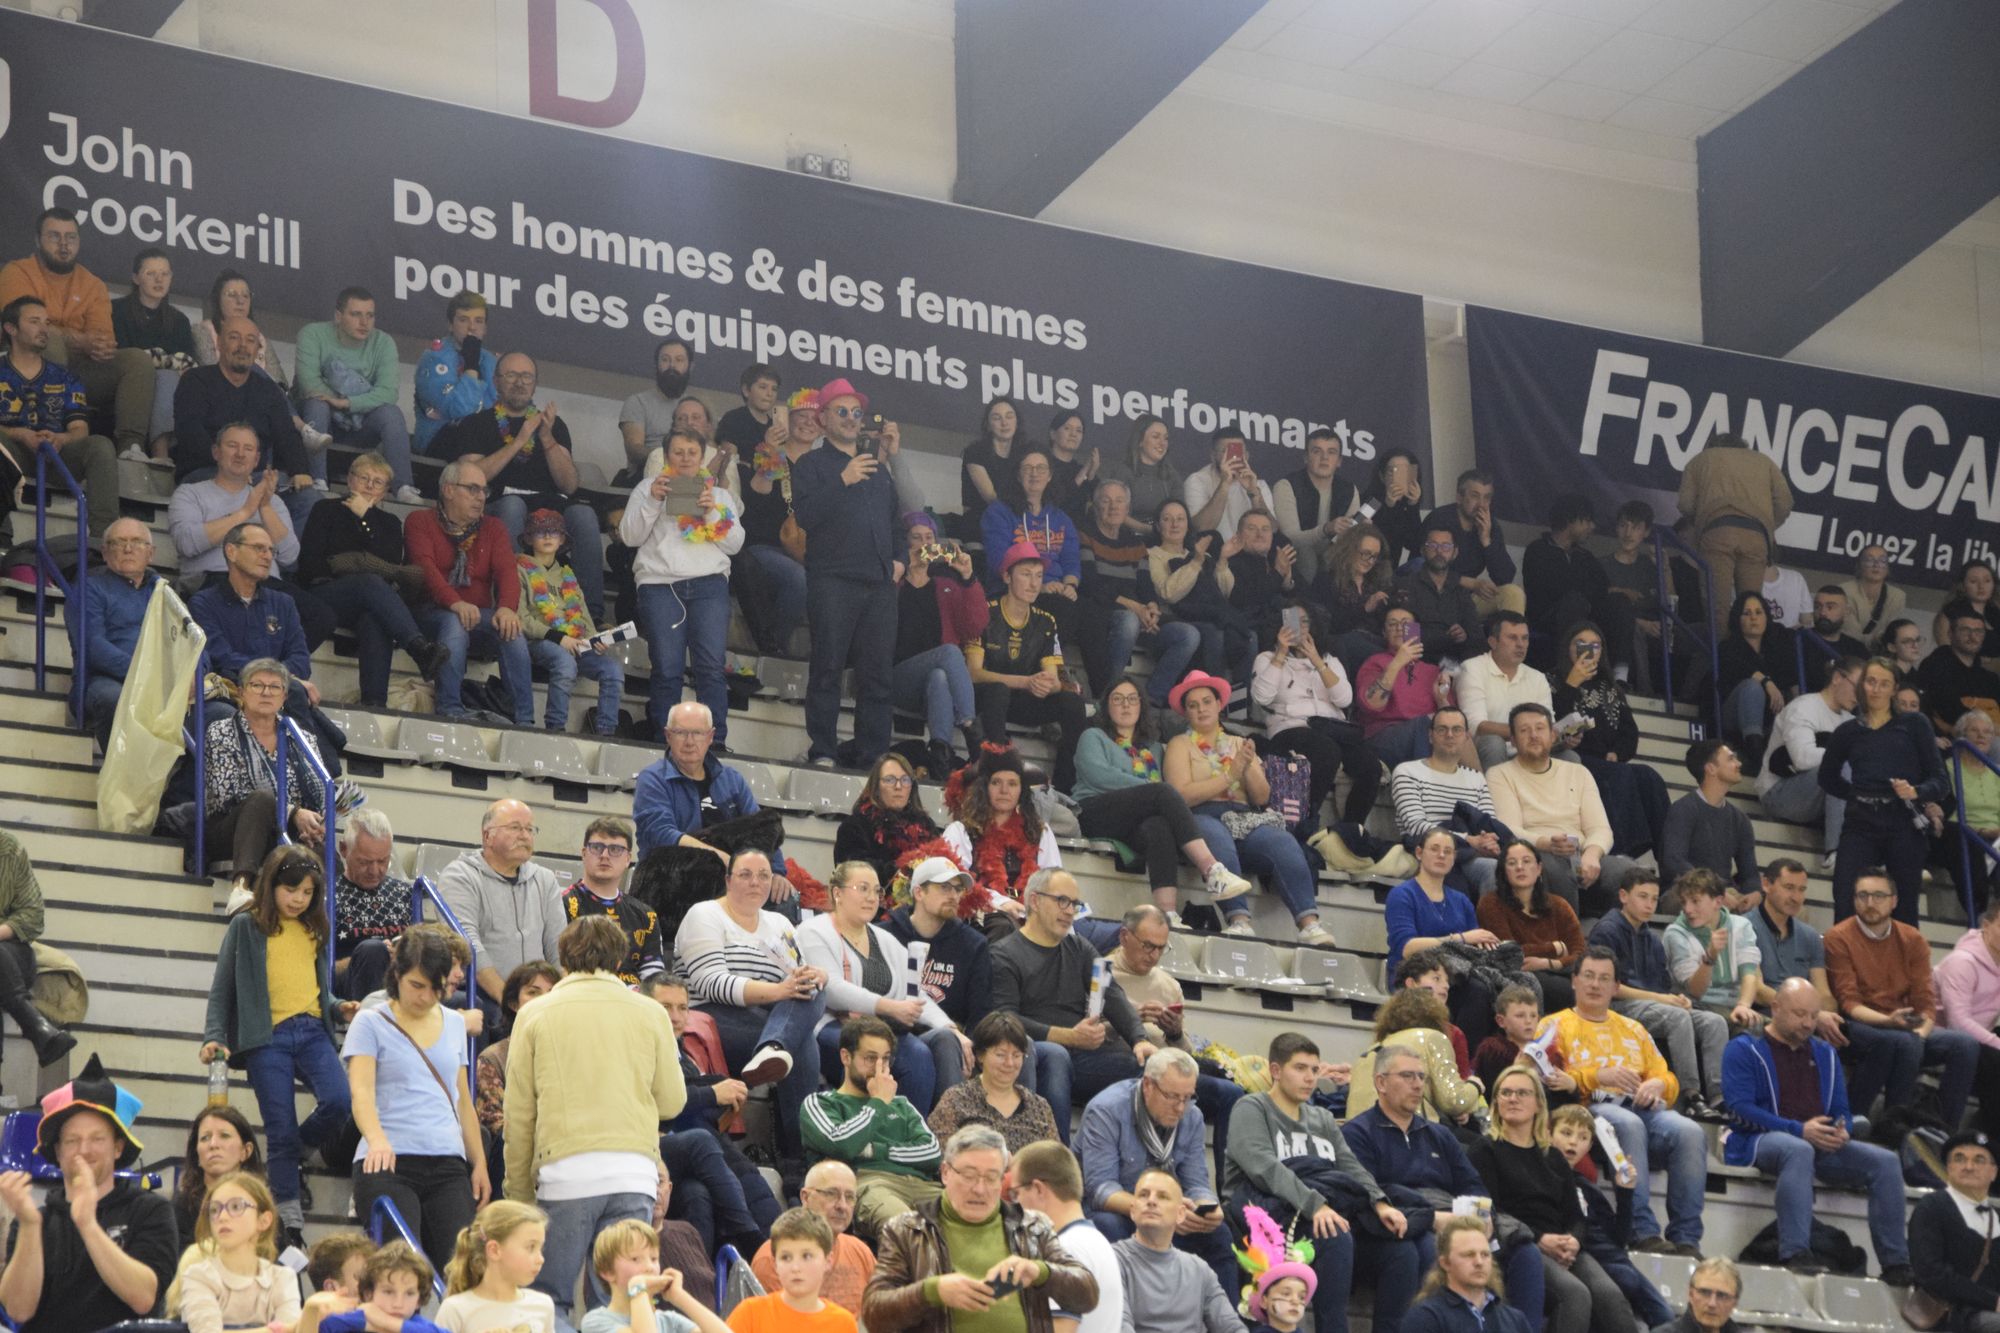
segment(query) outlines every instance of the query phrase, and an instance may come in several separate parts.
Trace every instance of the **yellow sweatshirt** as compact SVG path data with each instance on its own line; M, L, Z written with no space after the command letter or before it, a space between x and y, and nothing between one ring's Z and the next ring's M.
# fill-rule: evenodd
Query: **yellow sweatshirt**
M1638 1022L1611 1011L1601 1021L1590 1021L1570 1008L1545 1017L1537 1034L1546 1033L1552 1024L1558 1029L1554 1047L1562 1052L1567 1069L1585 1094L1594 1093L1599 1087L1598 1076L1601 1069L1620 1065L1637 1071L1642 1081L1659 1078L1663 1083L1662 1102L1670 1107L1679 1098L1679 1083L1652 1038Z

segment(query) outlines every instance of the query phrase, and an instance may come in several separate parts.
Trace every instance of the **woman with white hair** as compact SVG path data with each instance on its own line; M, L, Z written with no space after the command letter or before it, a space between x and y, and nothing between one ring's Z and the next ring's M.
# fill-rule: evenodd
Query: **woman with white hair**
M1962 825L1988 843L2000 845L2000 773L1971 755L1960 757L1964 797ZM1953 727L1954 740L1968 744L1994 762L2000 764L2000 749L1996 749L1996 733L2000 733L1991 715L1977 708L1964 712ZM1960 819L1946 818L1939 833L1931 839L1930 866L1947 869L1955 882L1964 870ZM1984 914L1989 897L1992 864L1984 850L1976 845L1970 850L1970 884L1960 886L1962 893L1969 891L1972 920ZM1947 755L1947 777L1951 766Z
M241 710L209 720L206 730L205 818L206 860L228 846L233 859L231 905L249 902L251 880L277 842L278 738L282 707L293 678L282 663L269 657L251 660L240 672ZM309 847L318 847L324 835L324 789L295 737L285 754L285 827L294 839ZM319 752L310 734L301 733L315 758Z

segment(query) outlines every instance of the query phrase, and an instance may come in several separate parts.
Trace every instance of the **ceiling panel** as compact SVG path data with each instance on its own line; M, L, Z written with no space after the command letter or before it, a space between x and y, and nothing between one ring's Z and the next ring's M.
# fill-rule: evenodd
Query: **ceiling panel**
M1612 25L1589 20L1576 19L1548 11L1539 11L1524 18L1477 55L1483 63L1553 77L1619 31Z
M1596 86L1560 80L1552 80L1522 103L1532 109L1584 121L1602 121L1631 100L1629 94Z
M1869 9L1827 0L1774 0L1720 39L1722 46L1801 63L1822 54L1873 16Z
M1533 11L1528 3L1504 3L1500 0L1433 0L1427 7L1396 30L1389 39L1397 44L1462 59L1469 58L1498 38Z
M1348 71L1426 87L1436 84L1460 62L1451 57L1384 41L1348 64Z
M1657 83L1649 92L1652 97L1726 112L1743 106L1794 73L1800 67L1768 56L1711 46Z
M1633 99L1606 118L1608 123L1626 128L1677 139L1691 139L1706 131L1726 117L1727 112L1681 102L1667 101L1652 97L1639 97Z
M1683 66L1704 48L1697 43L1627 28L1612 36L1562 73L1565 80L1632 94L1645 93L1672 71Z
M1713 42L1754 15L1769 0L1660 0L1632 22L1631 26L1646 31L1703 43Z
M1436 84L1440 91L1491 102L1511 104L1518 103L1540 88L1547 80L1541 75L1509 70L1476 62L1466 62Z

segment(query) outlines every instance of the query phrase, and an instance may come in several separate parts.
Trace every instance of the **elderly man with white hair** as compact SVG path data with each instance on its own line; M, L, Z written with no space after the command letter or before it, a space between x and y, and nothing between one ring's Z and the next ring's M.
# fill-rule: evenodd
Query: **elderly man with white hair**
M1182 1200L1175 1235L1175 1246L1207 1261L1227 1290L1236 1279L1235 1259L1206 1156L1206 1121L1195 1100L1200 1071L1192 1054L1166 1046L1149 1054L1140 1077L1113 1083L1087 1104L1074 1142L1084 1175L1085 1202L1093 1225L1110 1240L1121 1240L1133 1233L1134 1189L1142 1173L1151 1167L1171 1171L1181 1187Z
M402 934L412 920L412 882L394 874L393 826L386 811L372 806L355 811L340 825L336 837L339 865L335 897L335 989L342 998L357 1000L381 988L388 968L391 943Z
M642 859L657 847L680 846L708 850L728 865L729 853L698 836L707 827L757 813L762 809L744 777L713 754L715 731L713 714L707 705L691 701L675 705L668 713L665 731L666 755L643 770L636 779L632 817L638 836L638 856ZM786 866L781 846L772 849L773 902L783 903L796 895L785 875Z
M519 727L534 725L530 651L517 610L520 599L519 572L513 541L500 520L485 513L488 486L479 465L462 459L447 465L442 473L437 507L411 513L405 524L405 545L409 560L423 571L427 605L418 614L419 625L450 654L437 679L436 713L446 718L504 725L508 719L492 716L475 717L464 708L461 695L468 653L475 645L498 653L501 677L512 696L512 722Z
M496 1023L506 977L522 963L535 960L556 963L558 938L567 922L561 886L551 870L533 862L538 831L531 808L516 799L501 799L490 804L481 822L481 846L462 854L441 872L436 886L474 952L481 1006Z

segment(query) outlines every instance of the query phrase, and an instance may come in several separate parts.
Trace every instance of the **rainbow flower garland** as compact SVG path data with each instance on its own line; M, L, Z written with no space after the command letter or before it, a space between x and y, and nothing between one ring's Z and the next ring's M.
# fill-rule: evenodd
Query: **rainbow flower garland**
M714 505L711 511L716 517L706 520L696 515L680 515L676 520L681 539L691 543L716 543L722 541L735 526L736 516L728 501L727 492L715 487L713 476L704 468L697 475L713 489Z

